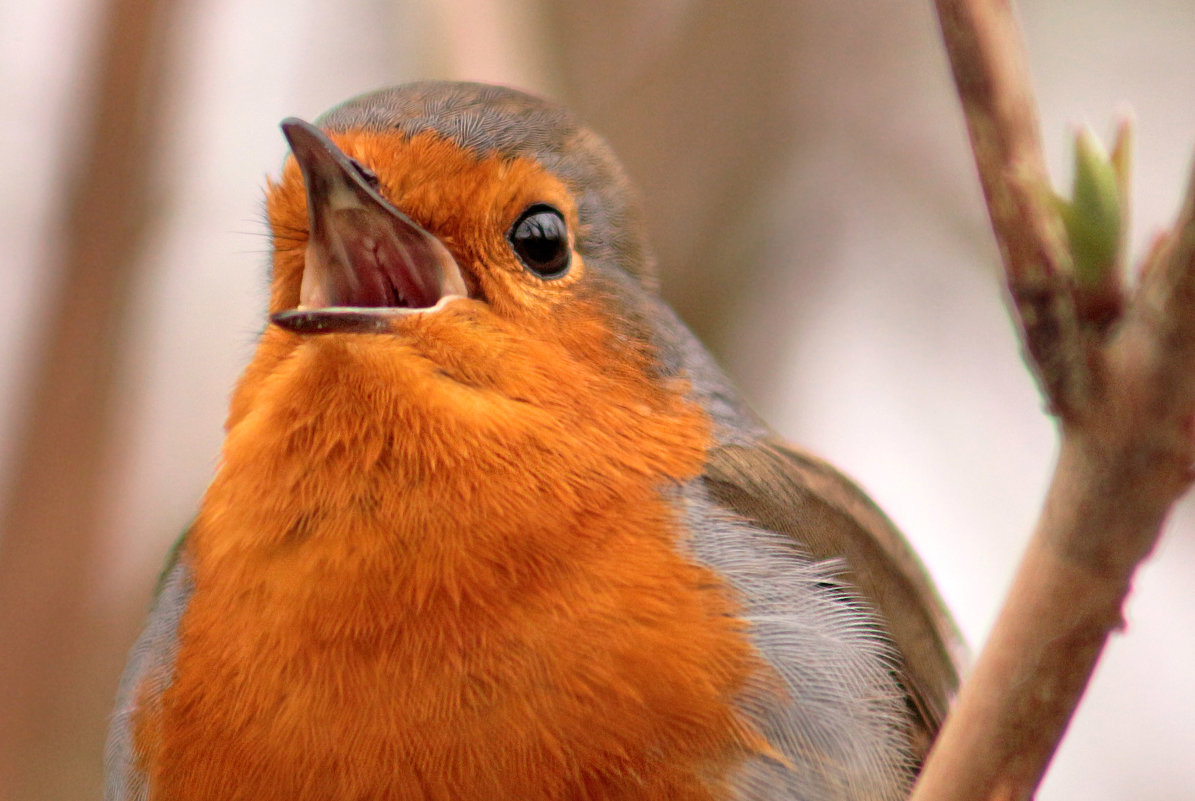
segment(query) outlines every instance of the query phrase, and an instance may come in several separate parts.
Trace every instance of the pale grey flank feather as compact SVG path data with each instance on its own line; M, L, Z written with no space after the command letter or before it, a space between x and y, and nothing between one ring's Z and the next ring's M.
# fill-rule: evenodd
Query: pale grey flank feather
M737 801L777 801L781 799L897 799L906 796L915 761L909 747L905 692L894 675L899 658L874 615L838 577L842 562L806 560L791 537L757 528L710 502L700 481L686 488L684 503L689 548L697 561L717 571L734 590L754 646L781 679L786 697L780 697L766 675L757 676L743 693L739 708L789 764L762 756L745 762L731 779Z
M662 364L690 381L689 396L710 414L715 444L708 454L704 476L684 488L683 512L693 558L722 575L736 595L753 644L781 682L788 697L778 699L768 676L760 676L741 698L741 710L784 758L784 762L761 757L745 764L732 779L739 801L783 799L903 799L958 685L959 638L927 575L897 529L853 483L821 461L781 444L746 406L725 376L687 329L662 303L641 314L651 321Z
M105 753L105 801L145 801L148 794L147 777L137 765L133 742L135 719L138 701L155 705L172 680L179 624L192 590L191 576L184 559L179 558L165 576L145 628L133 648L118 689L116 707L109 731Z

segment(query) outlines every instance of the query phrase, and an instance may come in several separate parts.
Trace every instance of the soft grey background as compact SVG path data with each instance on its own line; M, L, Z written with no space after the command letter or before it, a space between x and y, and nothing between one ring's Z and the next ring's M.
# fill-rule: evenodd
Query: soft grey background
M289 114L309 118L357 92L418 77L458 77L509 83L562 98L608 137L644 192L667 295L707 340L758 410L785 436L826 456L860 480L903 528L923 556L971 644L982 643L1033 521L1051 468L1054 436L1017 349L1002 303L995 256L929 0L780 0L557 3L542 1L210 0L189 5L177 26L167 135L155 183L159 200L121 361L120 446L111 452L104 557L94 565L93 618L105 636L72 685L44 701L52 736L25 769L39 799L97 798L104 716L166 547L190 517L216 462L226 399L263 323L265 250L259 203L265 175L276 171L286 151L276 123ZM1174 213L1195 144L1195 5L1188 0L1036 0L1021 7L1053 173L1067 183L1069 131L1084 120L1105 136L1126 102L1138 120L1133 210L1135 253ZM1128 632L1113 642L1043 788L1042 799L1187 799L1195 786L1195 608L1189 591L1195 548L1190 505L1179 510L1159 551L1142 572L1128 611ZM9 466L49 276L43 270L62 188L75 167L66 161L95 8L89 0L0 3L0 141L5 179L0 182L0 481Z

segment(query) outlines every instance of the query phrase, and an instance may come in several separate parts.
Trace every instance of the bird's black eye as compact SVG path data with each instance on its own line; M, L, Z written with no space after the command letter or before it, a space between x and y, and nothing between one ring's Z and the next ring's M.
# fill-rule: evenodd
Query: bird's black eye
M571 254L566 223L561 213L553 207L543 204L535 204L525 210L510 229L507 238L523 265L534 274L545 279L559 278L568 272Z
M375 172L354 159L351 159L351 164L368 186L377 191L380 185L380 180Z

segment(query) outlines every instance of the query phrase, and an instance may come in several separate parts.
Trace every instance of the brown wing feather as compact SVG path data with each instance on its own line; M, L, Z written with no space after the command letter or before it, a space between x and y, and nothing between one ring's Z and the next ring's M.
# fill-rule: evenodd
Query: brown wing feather
M726 445L711 452L704 479L715 501L757 525L793 537L804 553L816 559L843 558L849 568L844 577L877 609L903 659L902 685L906 688L914 718L914 746L921 756L934 738L959 684L960 658L965 649L956 628L919 560L891 521L856 485L822 460L773 440L751 447Z

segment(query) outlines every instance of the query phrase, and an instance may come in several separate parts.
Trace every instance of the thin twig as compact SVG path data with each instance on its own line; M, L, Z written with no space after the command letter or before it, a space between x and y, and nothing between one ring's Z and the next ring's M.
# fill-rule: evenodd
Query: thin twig
M1043 512L997 622L932 751L912 796L915 801L1031 798L1080 699L1109 634L1121 625L1121 611L1137 566L1154 547L1171 504L1190 486L1195 446L1195 175L1174 232L1148 257L1132 300L1114 299L1119 318L1086 319L1077 309L1088 308L1070 276L1070 258L1046 182L1024 56L1011 5L999 0L937 0L942 29L968 122L978 167L1028 357L1060 422L1060 454Z
M1042 153L1035 103L1028 75L1027 62L1011 4L997 0L979 2L937 0L939 19L966 120L993 227L1005 264L1014 311L1024 332L1023 341L1047 399L1056 412L1065 416L1087 392L1082 347L1076 316L1065 237L1059 215L1051 205L1048 193L1049 182Z

